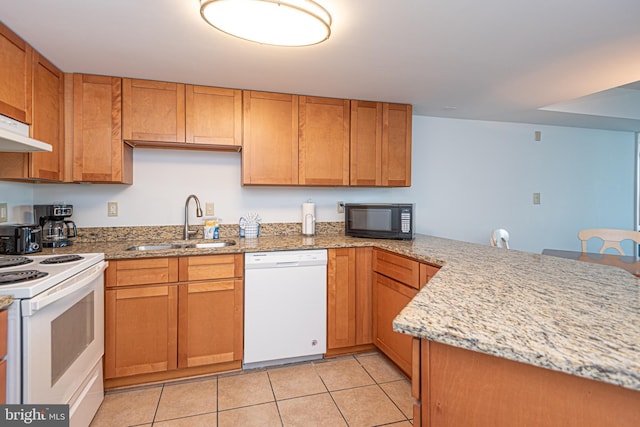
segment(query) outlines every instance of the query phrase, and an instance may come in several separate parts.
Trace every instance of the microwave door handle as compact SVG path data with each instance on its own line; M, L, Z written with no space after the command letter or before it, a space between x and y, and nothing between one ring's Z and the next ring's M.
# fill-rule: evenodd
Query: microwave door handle
M29 300L23 300L23 316L30 316L61 299L87 287L93 283L95 279L101 276L109 263L103 261L78 274L81 277L75 276L69 279L68 285L64 283L59 284L47 291Z

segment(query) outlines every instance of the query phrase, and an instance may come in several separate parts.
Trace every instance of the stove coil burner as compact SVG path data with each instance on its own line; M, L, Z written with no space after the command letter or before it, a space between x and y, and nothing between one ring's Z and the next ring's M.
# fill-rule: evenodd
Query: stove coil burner
M49 258L47 258L41 261L40 264L59 264L77 261L83 259L83 257L78 255L60 255L62 256L57 256Z
M25 257L19 256L21 257L0 257L0 268L3 268L17 266L27 264L33 262L33 260L26 257Z
M47 276L48 274L47 272L43 272L36 270L15 270L17 271L4 272L0 272L0 285L4 285L18 283L41 278Z

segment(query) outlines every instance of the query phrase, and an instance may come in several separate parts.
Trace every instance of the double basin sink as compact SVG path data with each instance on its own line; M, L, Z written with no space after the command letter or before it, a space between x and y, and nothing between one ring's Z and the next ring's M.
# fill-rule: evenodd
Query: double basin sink
M196 243L158 243L132 246L125 249L128 251L145 251L160 250L183 249L191 249L195 248L206 249L217 248L236 245L235 241L231 240L221 240L216 242Z

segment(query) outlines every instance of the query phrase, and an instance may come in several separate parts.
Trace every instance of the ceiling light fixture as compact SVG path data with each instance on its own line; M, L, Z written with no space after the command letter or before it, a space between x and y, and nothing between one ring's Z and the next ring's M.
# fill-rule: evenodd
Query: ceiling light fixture
M201 0L201 15L208 23L219 30L239 38L264 44L283 46L304 46L316 44L327 40L330 36L331 16L324 8L315 2L310 0Z

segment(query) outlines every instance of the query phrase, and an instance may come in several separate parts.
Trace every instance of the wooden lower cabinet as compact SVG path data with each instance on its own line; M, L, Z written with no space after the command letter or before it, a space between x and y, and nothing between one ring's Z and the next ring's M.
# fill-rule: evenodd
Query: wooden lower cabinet
M417 290L403 284L378 273L374 273L373 293L374 323L373 327L376 346L396 364L407 376L411 376L412 346L412 337L404 334L393 332L393 320L398 314L411 300L417 294Z
M438 271L439 267L419 262L410 258L380 249L375 249L373 253L372 268L374 272L373 279L373 322L374 344L402 370L407 376L412 377L412 350L412 336L393 331L393 320L399 313L428 282Z
M593 427L607 426L628 427L640 425L640 392L601 382L426 340L416 340L419 344L415 362L420 364L420 375L412 378L412 391L417 400L414 415L414 425L429 427L469 426L486 427L538 426Z
M120 289L107 289L105 299L106 309L105 322L106 326L105 345L105 378L111 378L165 371L177 368L177 310L178 292L177 285L155 285L151 286L142 286Z
M183 284L179 285L179 311L178 368L184 368L243 360L243 291L242 280L236 279Z
M334 354L353 351L356 346L369 346L373 343L372 314L371 262L372 248L344 248L328 250L327 327L327 353Z
M233 369L240 369L243 353L243 255L215 255L172 258L154 258L111 261L105 275L105 389Z

